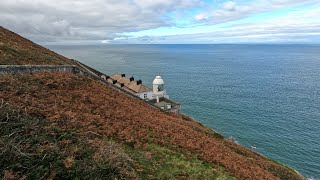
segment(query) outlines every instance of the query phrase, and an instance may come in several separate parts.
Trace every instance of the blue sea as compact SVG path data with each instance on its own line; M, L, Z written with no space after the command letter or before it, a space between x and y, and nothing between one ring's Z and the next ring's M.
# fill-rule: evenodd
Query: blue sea
M46 46L49 48L70 58L76 59L98 70L110 75L117 72L124 73L128 76L132 75L137 79L142 79L143 83L150 86L155 76L159 74L164 78L166 90L171 99L181 103L183 112L217 131L226 137L233 137L242 145L250 148L254 143L257 152L294 168L310 179L320 179L320 45L104 45L102 46Z

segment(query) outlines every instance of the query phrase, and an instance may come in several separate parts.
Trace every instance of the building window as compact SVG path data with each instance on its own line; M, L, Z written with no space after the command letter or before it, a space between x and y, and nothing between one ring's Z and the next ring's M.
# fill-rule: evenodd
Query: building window
M144 99L148 98L147 97L147 94L144 94Z
M163 85L158 85L158 92L165 90L164 89L164 85L162 84Z

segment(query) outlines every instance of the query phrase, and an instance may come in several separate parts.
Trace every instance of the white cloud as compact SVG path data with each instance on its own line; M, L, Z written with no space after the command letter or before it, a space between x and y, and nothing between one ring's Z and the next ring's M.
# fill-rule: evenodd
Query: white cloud
M204 14L199 14L195 16L195 18L194 16L195 20L200 21L206 20L209 18Z
M209 32L167 36L161 38L159 37L153 37L153 42L158 43L258 43L300 43L307 42L305 43L320 42L320 8L316 9L308 10L302 10L289 13L285 16L271 18L267 20L242 24L236 24L221 28L217 28L216 30ZM136 43L141 39L135 38L131 40Z
M102 40L101 42L102 44L106 44L110 43L110 40Z
M223 8L228 11L235 11L236 9L236 3L233 1L229 1L223 4Z
M66 1L46 0L1 0L0 11L0 25L19 33L24 36L38 42L70 42L74 43L79 42L98 43L127 42L175 42L185 41L196 42L216 42L254 40L270 39L274 35L273 40L286 40L286 36L292 38L303 40L310 38L318 38L316 32L320 32L320 23L319 10L303 11L299 11L278 19L264 20L260 22L243 24L238 24L204 33L195 33L188 35L179 35L182 32L178 31L170 34L179 34L175 36L156 37L150 36L145 36L135 39L128 37L118 35L127 32L133 32L164 27L175 27L178 29L176 22L195 22L189 26L201 24L214 25L241 19L260 13L291 7L298 7L304 5L320 5L319 0L259 0L241 1L233 0L225 2L217 1L210 1L210 3L201 2L200 0L90 0L70 0ZM188 10L195 7L202 10L195 15Z
M167 13L185 9L197 5L198 0L108 0L70 0L66 1L46 0L1 0L0 11L0 25L10 29L34 40L39 41L46 41L46 38L54 41L54 36L56 41L75 40L94 40L113 39L116 33L136 31L155 28L163 26L170 25L170 21L168 21L164 18Z
M208 5L208 8L198 14L207 14L208 23L215 24L236 20L248 17L255 14L278 10L282 8L297 7L310 4L316 4L320 5L319 1L315 0L303 0L305 1L297 0L254 0L256 1L250 0L252 1L247 1L240 3L235 2L237 1L228 1L220 5L216 5L212 6Z

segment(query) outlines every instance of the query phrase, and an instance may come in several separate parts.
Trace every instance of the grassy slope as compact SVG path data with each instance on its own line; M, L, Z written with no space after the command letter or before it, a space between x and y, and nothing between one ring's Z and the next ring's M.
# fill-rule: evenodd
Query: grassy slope
M175 177L186 178L215 179L233 179L223 168L207 162L200 160L196 155L165 146L159 144L155 144L151 141L147 143L127 141L116 136L100 130L101 126L98 124L103 122L102 116L99 121L91 120L91 118L96 118L94 114L84 112L85 118L81 120L67 115L75 106L68 109L53 108L57 112L53 116L47 113L52 104L47 106L44 99L42 106L46 106L49 108L41 112L34 106L28 103L24 105L16 102L21 97L29 98L24 95L35 97L42 94L39 90L45 87L44 91L55 89L59 91L52 92L59 96L65 96L62 99L58 98L54 100L61 102L69 95L55 88L59 87L69 89L73 95L73 91L78 91L77 86L81 89L88 83L94 82L83 77L78 77L70 74L58 73L46 73L29 76L3 76L1 80L0 97L6 96L4 93L15 89L12 95L8 95L0 105L0 122L1 126L0 131L0 148L2 153L0 156L1 161L0 164L1 175L8 177L22 177L25 175L31 179L43 177L44 178L65 178L69 179L95 177L99 179L103 177L132 178L171 178ZM51 82L53 75L58 76L59 82ZM71 96L75 101L82 100L81 96ZM41 98L37 100L33 99L27 102L37 103ZM23 85L19 83L13 86L12 85L20 80L24 81ZM9 108L6 102L8 102L13 106ZM107 154L111 150L116 154ZM60 83L66 79L66 83ZM74 113L81 113L73 110ZM33 77L38 77L40 75L41 79ZM112 129L118 131L121 129ZM76 85L80 82L80 86Z
M285 179L300 179L302 178L288 168L267 159L245 148L224 140L221 136L210 129L186 117L177 118L163 113L91 80L81 76L62 73L40 73L42 74L6 76L0 77L0 101L4 100L0 107L0 147L1 151L0 174L9 177L22 177L26 176L30 179L41 177L46 178L54 177L58 178L95 177L160 178L167 178L232 179L231 174L241 179L252 179L263 178L276 179L275 176ZM36 44L12 32L0 27L0 64L73 64L70 60ZM10 103L12 107L3 104Z
M132 159L116 144L94 134L89 133L83 134L79 127L66 128L67 124L62 125L55 123L50 123L44 116L34 115L29 115L24 112L15 111L7 104L2 102L0 106L0 121L1 125L0 134L0 167L2 179L18 179L22 178L33 179L74 179L78 178L85 179L90 179L93 177L100 179L106 177L113 178L136 178L132 164Z
M20 76L2 76L1 81L0 96L14 107L23 110L29 114L45 117L51 123L62 124L67 123L67 129L79 128L82 133L92 132L122 144L129 154L135 161L135 169L139 177L149 177L153 176L160 177L165 175L169 176L182 177L198 176L202 175L210 179L219 175L228 177L227 171L239 179L255 179L259 178L272 179L301 179L301 177L289 169L271 161L245 148L224 140L206 128L193 121L188 121L184 118L178 118L149 107L145 103L135 100L94 81L78 75L62 73L41 73L37 74ZM180 161L183 168L175 168ZM199 174L196 172L204 172Z
M32 42L0 26L0 65L20 65L24 64L41 65L58 65L73 64L73 62L67 58L66 58Z

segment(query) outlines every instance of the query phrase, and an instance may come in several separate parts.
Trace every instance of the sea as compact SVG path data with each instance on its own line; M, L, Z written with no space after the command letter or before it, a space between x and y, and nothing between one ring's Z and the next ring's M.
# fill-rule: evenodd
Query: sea
M54 51L70 58L76 59L106 74L121 73L141 79L143 83L151 87L155 75L161 75L165 82L165 88L170 98L182 104L182 112L196 119L207 126L217 131L227 138L232 137L240 144L249 148L256 146L255 151L295 169L309 179L320 179L320 45L264 45L258 44L242 45L221 44L217 45L114 45L46 46Z

